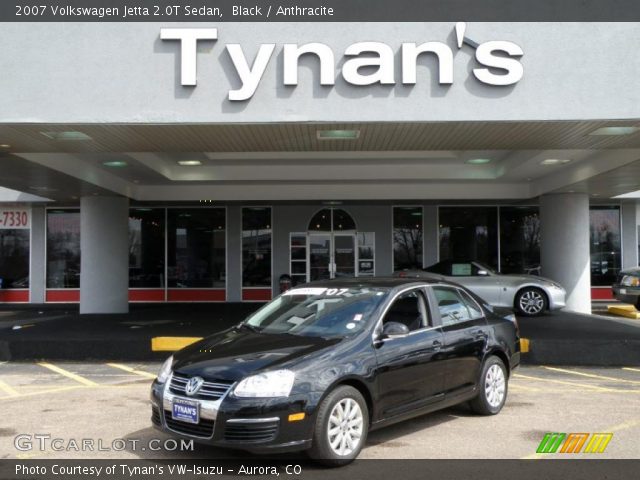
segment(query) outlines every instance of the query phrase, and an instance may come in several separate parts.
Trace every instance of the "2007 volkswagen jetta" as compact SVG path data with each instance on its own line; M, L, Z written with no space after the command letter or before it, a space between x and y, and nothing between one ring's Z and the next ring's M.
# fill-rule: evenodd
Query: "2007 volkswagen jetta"
M487 416L500 412L506 400L509 375L520 361L519 337L514 315L493 308L465 288L439 279L387 279L353 279L314 283L285 292L236 326L195 343L166 360L151 390L153 424L164 431L215 445L261 452L307 450L312 458L337 466L357 458L370 430L469 400L473 411Z

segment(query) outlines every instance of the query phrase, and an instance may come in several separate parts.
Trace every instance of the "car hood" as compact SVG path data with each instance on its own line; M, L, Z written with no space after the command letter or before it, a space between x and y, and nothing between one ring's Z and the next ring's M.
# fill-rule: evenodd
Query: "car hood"
M204 339L186 348L175 354L174 371L190 375L198 375L204 378L232 381L238 380L260 370L291 366L291 362L304 359L315 353L340 343L344 339L336 338L307 337L284 334L262 334L239 328L233 328Z

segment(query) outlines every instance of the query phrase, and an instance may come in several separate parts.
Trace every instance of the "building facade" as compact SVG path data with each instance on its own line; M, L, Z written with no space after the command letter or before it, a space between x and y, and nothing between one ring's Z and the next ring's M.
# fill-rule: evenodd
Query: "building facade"
M634 85L640 71L633 49L640 39L640 31L634 23L341 23L99 24L76 23L6 24L0 31L0 42L13 47L0 53L0 91L0 298L0 302L52 303L78 301L82 313L125 312L130 302L217 302L266 301L278 293L280 276L289 275L294 283L341 276L388 275L399 269L427 266L444 259L474 259L504 273L542 274L562 283L568 291L568 308L589 312L592 299L609 299L610 286L620 269L638 265L640 212L640 92Z

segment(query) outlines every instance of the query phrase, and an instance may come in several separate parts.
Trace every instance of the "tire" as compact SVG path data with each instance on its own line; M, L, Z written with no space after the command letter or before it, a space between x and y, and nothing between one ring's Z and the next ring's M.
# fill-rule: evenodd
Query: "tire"
M481 371L480 378L478 382L479 390L478 395L470 402L470 406L473 412L482 415L494 415L500 412L506 401L508 390L508 378L505 366L501 359L495 356L490 356L485 362Z
M524 316L535 316L542 315L548 308L548 300L546 294L541 289L533 287L526 287L519 291L515 297L514 306L519 313Z
M637 301L636 299L635 306L636 310L640 311L640 296L638 296Z
M366 441L369 424L369 414L365 399L357 389L349 386L339 386L328 394L319 407L315 425L312 447L308 452L309 457L318 462L328 466L341 466L350 463L357 457ZM347 408L347 416L353 419L349 422L340 419Z

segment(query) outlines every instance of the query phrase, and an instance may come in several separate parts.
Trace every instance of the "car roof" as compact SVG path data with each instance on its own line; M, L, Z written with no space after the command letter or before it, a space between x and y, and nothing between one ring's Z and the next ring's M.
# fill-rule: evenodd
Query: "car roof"
M323 280L313 281L304 285L308 286L334 288L343 288L356 286L361 287L396 288L406 285L432 283L456 285L436 276L424 275L411 277L353 277L328 280Z

